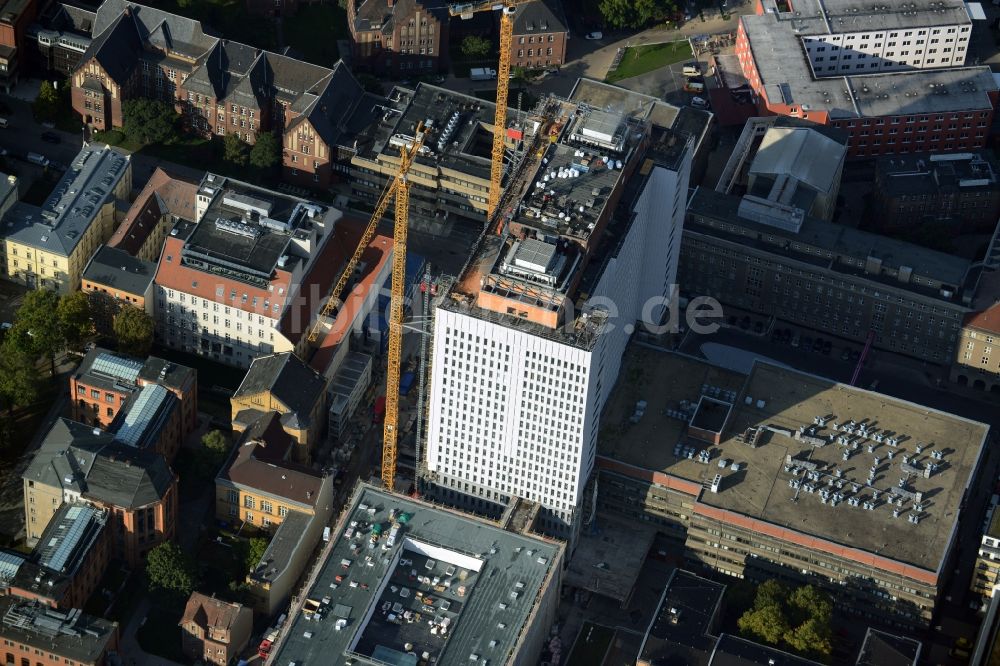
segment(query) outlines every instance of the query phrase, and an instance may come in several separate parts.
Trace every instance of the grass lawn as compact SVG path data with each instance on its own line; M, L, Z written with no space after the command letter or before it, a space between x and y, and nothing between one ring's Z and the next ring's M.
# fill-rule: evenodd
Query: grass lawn
M103 132L94 132L91 139L95 142L106 143L113 146L119 147L130 152L134 152L141 149L142 145L126 139L123 133L119 130L110 130Z
M305 60L326 67L331 67L340 57L337 43L337 39L346 39L349 35L345 10L334 4L302 5L295 15L284 19L283 28L285 42L303 53Z
M657 44L632 47L627 48L617 68L608 74L606 81L610 83L640 75L674 63L685 61L693 57L688 41L676 41Z
M587 622L582 627L575 642L567 663L576 666L601 666L610 647L615 633L614 629Z
M154 606L150 610L144 623L138 630L136 636L138 642L143 651L177 662L185 663L186 659L181 650L181 631L178 625L181 615L181 611L172 611Z

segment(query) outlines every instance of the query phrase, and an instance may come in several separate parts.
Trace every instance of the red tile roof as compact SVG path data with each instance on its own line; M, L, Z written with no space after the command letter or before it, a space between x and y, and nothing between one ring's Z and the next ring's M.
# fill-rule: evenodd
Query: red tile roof
M965 327L975 328L987 332L1000 334L1000 303L996 303L979 312L972 313L965 318Z
M292 274L283 270L277 270L271 280L271 290L254 287L245 283L203 272L181 264L180 257L184 242L181 238L167 237L156 274L155 283L165 288L172 289L250 312L275 318L273 307L277 304L279 313L284 311ZM234 299L230 295L233 291L237 292ZM268 300L268 308L264 307L263 302ZM247 298L243 299L245 293Z
M213 628L227 630L231 628L245 607L239 604L226 602L194 591L190 596L179 624L183 625L194 621L204 629Z
M184 219L194 220L196 216L195 207L198 184L175 175L169 174L161 168L157 168L129 210L124 220L115 231L108 243L109 246L121 249L133 255L137 254L163 215L171 214Z

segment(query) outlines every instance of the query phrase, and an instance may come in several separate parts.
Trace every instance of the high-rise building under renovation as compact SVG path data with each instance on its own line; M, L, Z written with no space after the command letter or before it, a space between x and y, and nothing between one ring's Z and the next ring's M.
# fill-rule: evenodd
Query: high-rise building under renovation
M706 124L689 134L652 123L648 115L610 112L591 104L553 103L545 150L530 154L507 191L527 192L513 208L505 233L485 237L435 313L426 463L429 487L443 502L471 502L473 508L496 512L514 496L538 503L540 530L571 539L587 514L587 484L594 466L600 414L617 377L624 348L638 321L660 322L675 277L692 156Z

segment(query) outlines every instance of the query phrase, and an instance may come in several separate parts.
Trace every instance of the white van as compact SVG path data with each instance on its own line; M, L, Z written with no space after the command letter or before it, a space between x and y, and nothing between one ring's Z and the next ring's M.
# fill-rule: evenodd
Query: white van
M685 77L689 77L700 76L701 72L699 66L695 63L690 63L683 66L682 72Z
M47 158L42 155L33 152L29 152L26 157L27 161L40 166L45 167L49 166L50 162Z

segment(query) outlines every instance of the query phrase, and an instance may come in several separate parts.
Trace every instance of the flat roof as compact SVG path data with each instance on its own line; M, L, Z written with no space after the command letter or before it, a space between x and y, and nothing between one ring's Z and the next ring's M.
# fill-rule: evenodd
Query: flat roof
M758 643L728 634L722 633L715 646L708 666L822 666L819 662L807 659Z
M24 601L14 597L0 597L0 635L4 638L83 663L97 663L117 634L117 623L83 613L77 609L65 610L51 608L38 603Z
M210 197L210 202L198 223L184 245L182 255L184 263L200 269L205 265L245 272L259 281L266 281L278 267L289 271L302 258L288 249L298 234L309 234L309 222L324 215L327 207L297 197L268 190L213 174L208 173L199 186L198 197Z
M689 200L685 231L726 239L744 245L885 285L945 301L959 301L971 266L968 260L899 240L859 230L849 226L806 217L797 233L780 227L756 222L740 216L741 197L720 193L701 186ZM886 274L887 268L897 272L903 267L911 269L908 281L901 281L896 275ZM880 263L877 272L866 271L869 258L879 259ZM942 286L951 294L946 296L941 293Z
M15 203L3 217L2 236L9 240L64 256L71 254L98 213L101 206L114 198L113 192L130 165L130 156L124 155L104 144L93 143L85 146L74 159L46 201L40 207L21 202Z
M834 32L863 32L928 25L953 25L970 22L963 2L920 0L916 9L904 8L904 3L889 3L876 11L856 0L836 3L835 10L816 0L795 3L795 12L777 12L774 0L767 0L764 15L743 15L740 20L749 41L755 65L769 101L803 107L803 111L826 110L832 119L871 117L978 110L987 111L993 107L987 92L997 89L989 67L956 67L944 69L909 70L847 76L815 77L803 45L803 37L828 35ZM836 15L825 21L820 10L822 4Z
M416 664L405 652L431 652L440 663L466 663L473 658L504 665L517 645L520 634L533 617L536 599L557 579L564 547L561 543L510 532L479 519L359 483L304 605L319 611L298 613L289 620L287 632L280 640L275 663L320 663L344 655L363 663ZM389 512L398 518L394 544L386 548L393 530ZM338 629L338 618L347 623Z
M643 640L639 658L646 663L683 664L690 666L707 666L716 639L712 634L726 586L681 569L673 569L652 620Z
M718 473L723 476L718 492L701 491L699 504L737 513L843 545L873 553L932 572L938 572L957 523L959 508L983 449L989 426L936 410L796 371L757 361L742 383L738 374L683 355L633 344L626 351L618 385L604 412L599 455L708 487ZM737 383L734 407L718 446L707 446L686 436L684 416L704 394L728 396ZM638 399L648 400L644 415L636 425L631 420ZM797 437L803 427L811 430L822 446ZM704 448L710 452L708 463L700 462L696 453ZM833 427L853 422L854 435ZM819 480L807 479L806 468L814 467ZM820 494L843 495L834 505ZM874 502L875 508L867 510L863 502ZM876 475L870 481L869 470L874 466ZM895 496L900 505L886 502ZM826 425L813 423L820 416ZM930 464L936 466L925 479ZM744 442L756 440L756 448ZM918 523L909 519L919 513ZM905 477L905 489L898 484Z
M876 176L879 190L887 197L900 196L933 196L945 192L962 194L970 192L999 190L997 167L991 156L984 152L947 154L917 153L880 158L876 163Z
M915 666L919 659L922 649L921 642L910 637L892 634L869 627L856 662L856 666Z
M617 600L625 604L629 601L647 555L656 537L656 529L616 518L610 515L601 514L593 518L597 529L584 528L578 539L564 579L565 584Z

